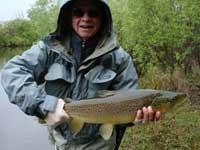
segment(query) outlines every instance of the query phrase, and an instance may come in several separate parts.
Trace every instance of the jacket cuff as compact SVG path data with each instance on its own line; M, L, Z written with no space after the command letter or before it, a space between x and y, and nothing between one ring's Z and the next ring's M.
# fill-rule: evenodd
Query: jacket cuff
M56 108L58 100L58 98L53 96L47 95L46 95L45 99L41 105L39 107L35 113L35 115L41 119L47 118L46 117L49 111L50 112L54 112Z
M46 95L42 108L44 111L50 112L54 112L56 108L58 100L58 98L54 96L48 95Z

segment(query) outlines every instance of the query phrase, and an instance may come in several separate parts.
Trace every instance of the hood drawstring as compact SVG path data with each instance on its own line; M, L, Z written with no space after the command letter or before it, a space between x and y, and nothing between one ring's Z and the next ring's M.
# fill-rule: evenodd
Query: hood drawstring
M82 41L81 44L81 49L84 50L85 49L85 45L86 41Z

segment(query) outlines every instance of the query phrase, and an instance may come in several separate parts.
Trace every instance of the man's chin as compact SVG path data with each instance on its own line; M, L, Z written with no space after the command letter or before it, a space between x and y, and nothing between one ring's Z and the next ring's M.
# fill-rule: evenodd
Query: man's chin
M81 39L86 40L87 40L92 37L94 36L90 34L85 35L87 34L82 34L80 35Z

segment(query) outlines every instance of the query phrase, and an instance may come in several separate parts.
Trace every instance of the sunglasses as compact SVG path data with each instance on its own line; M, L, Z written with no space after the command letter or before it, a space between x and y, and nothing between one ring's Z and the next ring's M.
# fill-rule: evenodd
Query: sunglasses
M86 12L88 16L92 18L98 17L100 14L98 10L94 9L90 8L92 9L84 10L80 8L73 8L72 11L72 15L76 17L83 17Z

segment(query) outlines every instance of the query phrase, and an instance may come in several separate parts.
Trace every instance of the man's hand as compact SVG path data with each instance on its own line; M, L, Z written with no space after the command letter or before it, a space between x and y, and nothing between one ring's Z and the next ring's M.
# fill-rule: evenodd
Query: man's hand
M56 126L62 123L67 121L69 119L69 115L63 110L63 107L65 103L63 99L58 99L58 101L55 112L49 112L46 118L45 119L46 122L48 126L55 128Z
M149 107L144 107L140 110L137 111L135 119L135 123L138 123L142 121L142 123L146 123L150 121L158 121L161 117L161 112L159 111L154 111L151 106L147 106Z

